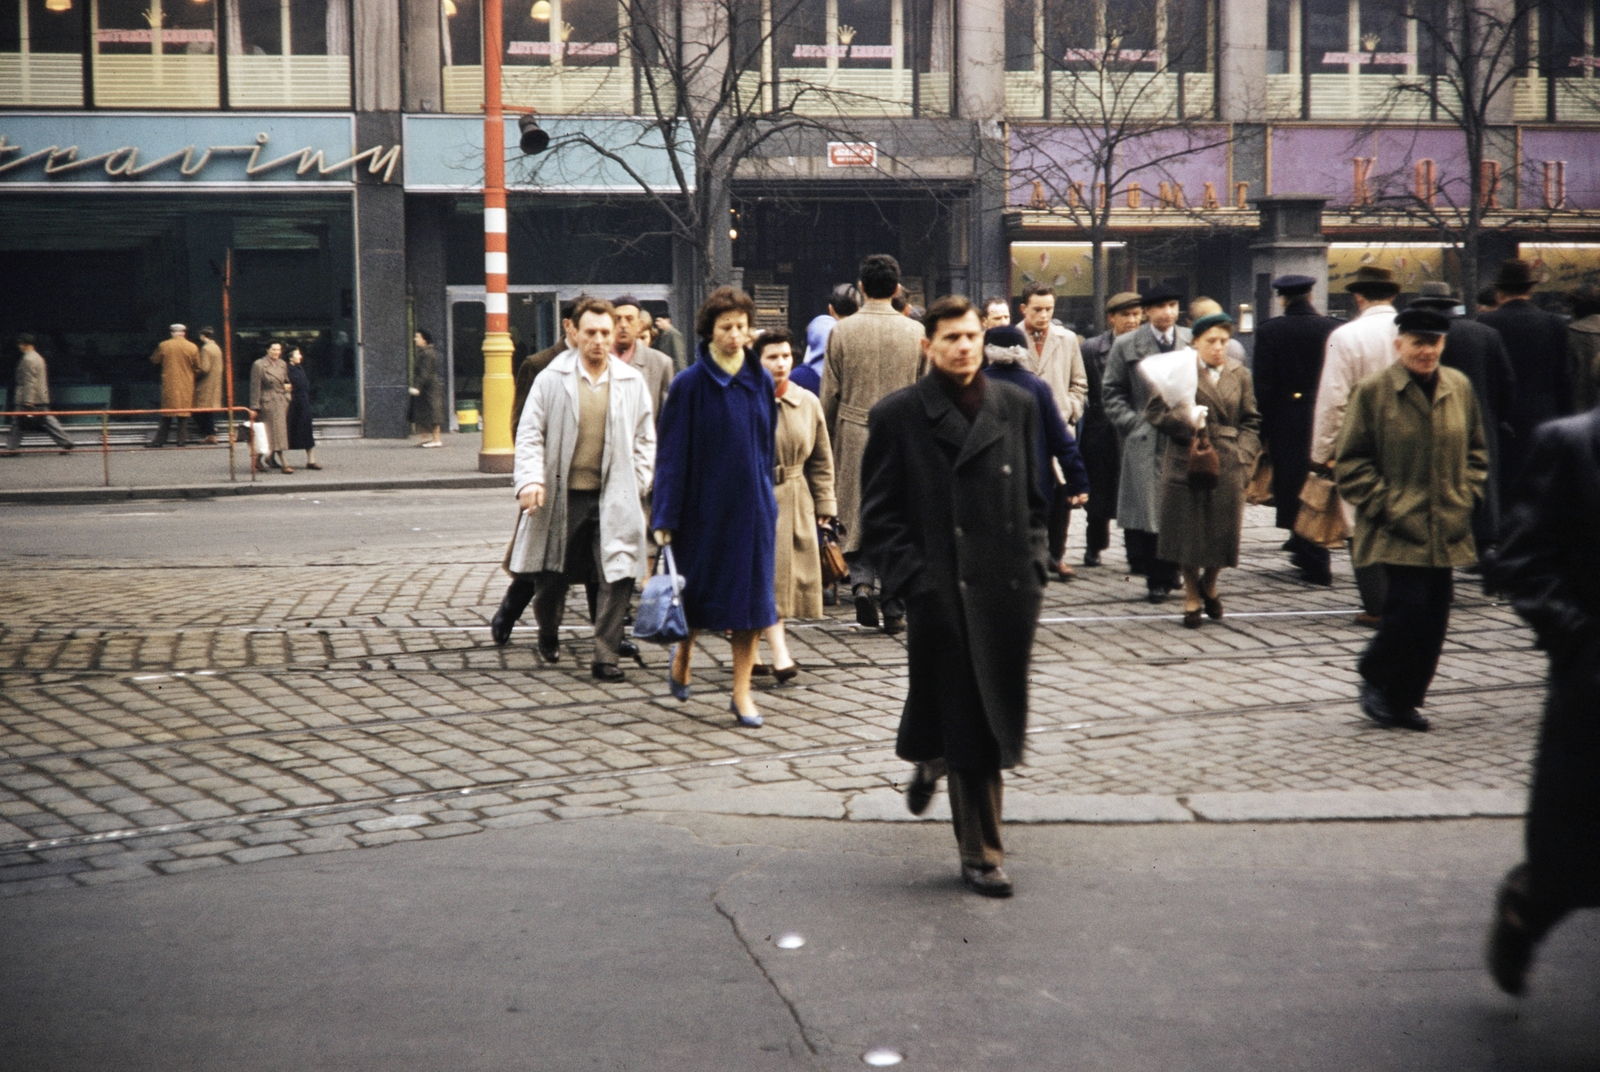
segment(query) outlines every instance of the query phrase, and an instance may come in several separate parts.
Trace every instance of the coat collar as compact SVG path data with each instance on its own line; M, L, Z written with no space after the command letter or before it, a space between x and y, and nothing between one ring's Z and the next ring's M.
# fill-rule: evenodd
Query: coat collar
M1356 319L1366 319L1370 317L1384 315L1393 318L1396 314L1395 306L1388 302L1383 302L1369 307Z
M735 376L730 376L711 357L708 344L702 343L697 344L697 361L720 387L727 387L736 380L743 382L752 387L758 386L762 379L766 379L768 394L772 391L770 376L760 364L750 348L744 350L744 364Z
M894 316L903 316L903 314L895 311L892 306L886 302L882 304L873 304L875 300L864 302L855 315Z
M1425 413L1431 408L1427 397L1415 383L1409 371L1397 360L1383 372L1390 386L1401 398L1410 397ZM1440 365L1438 371L1438 380L1431 405L1437 406L1440 401L1450 396L1454 392L1451 378L1446 375L1446 366Z
M775 396L780 404L786 405L797 408L803 404L804 397L813 393L790 380L783 395Z
M576 350L568 349L551 361L546 371L561 375L571 376L575 380L578 374L579 355ZM637 369L612 355L609 359L608 369L612 382L630 379L643 380L643 375Z
M997 393L993 382L987 385L976 419L969 425L935 380L936 372L929 372L916 384L935 437L957 449L958 453L954 466L959 468L1005 434L1005 427L1000 417Z

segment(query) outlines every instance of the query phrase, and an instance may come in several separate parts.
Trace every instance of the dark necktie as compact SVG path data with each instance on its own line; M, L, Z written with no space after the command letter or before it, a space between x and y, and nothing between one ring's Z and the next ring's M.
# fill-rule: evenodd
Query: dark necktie
M1170 352L1174 349L1175 335L1173 341L1169 341L1162 333L1157 332L1159 351L1165 353Z

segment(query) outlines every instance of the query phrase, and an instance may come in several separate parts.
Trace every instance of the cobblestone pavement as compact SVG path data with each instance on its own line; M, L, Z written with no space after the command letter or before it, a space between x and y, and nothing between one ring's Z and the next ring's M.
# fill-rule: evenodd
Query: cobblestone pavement
M895 793L909 769L892 754L906 662L902 640L858 630L844 608L790 630L804 672L793 684L760 692L766 728L738 731L726 711L729 649L716 638L702 643L693 699L681 704L668 697L659 649L614 686L589 678L585 627L571 625L560 665L540 667L529 630L496 649L485 630L504 586L492 540L468 539L446 546L250 561L51 563L10 570L0 610L0 893L112 882L299 853L316 853L634 810L907 820ZM1223 573L1227 618L1195 632L1179 627L1179 605L1148 606L1140 580L1124 576L1120 545L1076 583L1051 585L1035 650L1029 759L1008 777L1007 818L1023 821L1165 821L1520 814L1543 688L1544 661L1509 608L1485 599L1463 575L1446 650L1428 707L1433 733L1399 734L1366 723L1355 706L1355 660L1369 633L1354 623L1355 592L1344 560L1331 590L1307 587L1290 574L1268 511L1250 510L1241 570Z

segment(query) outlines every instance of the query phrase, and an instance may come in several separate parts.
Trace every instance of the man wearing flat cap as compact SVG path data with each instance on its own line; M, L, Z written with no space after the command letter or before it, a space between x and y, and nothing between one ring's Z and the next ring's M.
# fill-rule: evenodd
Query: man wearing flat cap
M1352 295L1357 311L1356 317L1330 334L1315 402L1310 460L1311 468L1331 475L1334 450L1342 427L1350 393L1358 382L1389 367L1395 361L1396 311L1392 301L1400 292L1391 270L1364 264L1344 289ZM1377 625L1384 605L1383 570L1355 565L1355 576L1363 608L1356 621L1364 625ZM1347 504L1346 523L1353 523L1353 517Z
M1258 408L1262 415L1262 438L1272 457L1276 526L1291 533L1284 547L1304 581L1321 586L1332 583L1328 549L1292 533L1300 507L1299 496L1309 469L1314 409L1329 335L1341 325L1338 320L1318 314L1310 299L1316 280L1306 275L1284 275L1271 282L1283 305L1283 315L1266 320L1257 329L1253 372Z
M1105 410L1103 388L1107 359L1116 339L1137 329L1142 321L1142 299L1136 292L1121 292L1111 296L1106 305L1107 331L1082 343L1081 350L1088 387L1078 447L1088 472L1093 495L1085 509L1087 519L1086 546L1083 564L1088 567L1101 566L1101 553L1110 546L1110 522L1115 519L1121 460L1120 446L1116 431Z
M1182 295L1170 288L1160 286L1140 299L1146 324L1116 339L1108 356L1102 389L1106 414L1118 433L1122 454L1116 515L1122 527L1130 572L1146 577L1149 602L1162 603L1179 584L1179 564L1158 558L1164 448L1161 433L1143 416L1152 390L1148 381L1136 368L1147 357L1189 346L1191 338L1189 331L1176 325Z
M1535 283L1532 266L1525 260L1513 259L1502 262L1494 284L1500 302L1495 309L1480 316L1480 322L1496 330L1504 341L1516 379L1515 398L1506 417L1511 430L1501 455L1500 476L1507 482L1514 480L1520 471L1535 429L1543 422L1573 412L1573 391L1568 355L1568 331L1561 318L1538 308L1530 299Z
M1506 349L1498 333L1481 323L1465 317L1460 299L1445 281L1430 281L1420 284L1418 296L1410 302L1407 309L1431 309L1448 317L1449 323L1441 365L1461 371L1472 385L1483 422L1490 467L1485 497L1474 517L1474 533L1479 556L1487 561L1496 543L1500 517L1501 485L1497 468L1501 454L1501 423L1509 412L1514 398L1515 379Z
M187 328L184 324L175 323L169 326L169 338L160 343L150 357L151 362L161 368L161 409L181 411L160 415L154 437L145 444L148 448L164 447L175 416L177 423L177 446L187 446L190 415L189 409L194 405L195 383L201 364L199 348L186 337Z
M1482 422L1472 386L1462 372L1439 366L1450 321L1433 309L1408 309L1396 318L1395 364L1361 380L1350 394L1335 453L1338 493L1356 511L1352 554L1357 568L1382 570L1386 584L1380 625L1359 662L1361 711L1380 725L1422 731L1430 724L1418 711L1434 674L1447 631L1454 569L1477 563L1472 523L1474 510L1484 495L1489 463Z

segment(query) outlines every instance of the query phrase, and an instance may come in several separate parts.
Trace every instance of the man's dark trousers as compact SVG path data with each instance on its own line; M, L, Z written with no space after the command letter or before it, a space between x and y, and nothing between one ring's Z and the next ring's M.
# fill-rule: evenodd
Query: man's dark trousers
M569 584L593 579L597 584L597 601L593 616L595 641L592 664L616 666L633 584L632 578L607 583L603 578L600 524L600 491L568 491L565 571L542 571L537 574L534 607L541 647L555 647L559 642L559 632Z
M170 416L161 416L158 420L158 425L156 433L148 445L154 447L161 447L165 445L174 420L177 424L176 442L178 446L186 446L188 441L189 423L189 416L182 416L174 418Z
M48 414L41 416L19 416L12 418L12 423L7 442L7 449L15 451L20 449L24 431L39 431L45 433L61 448L70 450L74 445L55 416ZM26 409L42 409L45 407L22 407Z
M1449 568L1384 565L1383 570L1388 584L1380 625L1359 663L1359 671L1364 681L1380 690L1396 709L1413 709L1422 703L1434 675L1446 635L1453 592L1453 571Z
M1130 573L1146 576L1148 588L1164 587L1171 590L1180 586L1179 565L1158 558L1159 534L1139 530L1127 529L1124 533L1124 540Z

